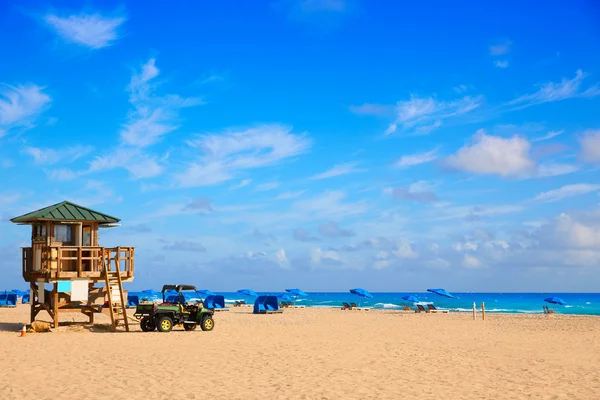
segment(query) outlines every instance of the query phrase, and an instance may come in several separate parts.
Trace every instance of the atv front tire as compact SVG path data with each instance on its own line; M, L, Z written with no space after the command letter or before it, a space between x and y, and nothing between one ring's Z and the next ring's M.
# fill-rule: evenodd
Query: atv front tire
M214 326L214 321L212 317L210 316L206 316L202 319L201 328L204 331L209 331L213 330Z
M153 319L149 317L143 317L140 322L140 327L142 331L147 332L151 332L153 331L157 328Z
M173 321L170 317L166 316L162 316L158 318L156 325L159 332L169 332L172 330L173 326Z

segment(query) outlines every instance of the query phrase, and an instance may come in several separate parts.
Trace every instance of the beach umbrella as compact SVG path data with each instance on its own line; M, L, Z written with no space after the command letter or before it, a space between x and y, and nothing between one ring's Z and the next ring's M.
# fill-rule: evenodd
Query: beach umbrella
M285 293L283 294L279 294L277 297L282 301L292 301L293 299L289 294Z
M354 289L350 289L350 293L357 295L362 298L373 298L373 295L366 290L361 288L356 288ZM359 307L360 305L360 300L359 302Z
M433 289L427 289L427 291L444 297L451 298L456 298L451 294L449 293L445 290L440 288L437 288Z
M215 295L217 294L209 290L205 289L200 289L202 290L197 290L196 293L207 296L211 295Z
M257 297L258 296L256 292L252 290L248 289L241 289L236 292L238 293L245 296Z
M16 294L17 294L18 297L23 297L24 295L29 293L28 291L26 292L27 291L22 291L17 289L13 289L12 292Z
M408 296L406 296L402 297L402 299L407 301L415 303L421 301L418 298L412 295Z
M286 291L297 297L307 297L308 295L308 294L297 288L294 288L290 289L285 289Z
M294 306L296 301L298 297L307 297L308 295L308 294L297 288L291 288L289 289L285 289L286 291L294 296Z
M544 301L549 303L553 304L553 309L554 309L556 304L563 305L563 306L567 304L565 301L560 298L556 297L547 297L549 298L545 298Z

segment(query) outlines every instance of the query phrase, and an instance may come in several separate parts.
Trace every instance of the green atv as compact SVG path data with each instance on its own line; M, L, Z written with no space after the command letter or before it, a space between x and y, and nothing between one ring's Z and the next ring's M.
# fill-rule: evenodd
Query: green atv
M174 325L182 325L186 331L194 331L199 324L203 331L211 331L214 327L214 319L213 321L214 310L205 308L201 300L193 302L186 300L183 291L192 291L197 293L197 289L193 286L189 285L164 285L162 289L162 298L163 302L161 304L151 303L139 304L136 308L134 315L139 320L142 331L146 332L150 332L156 329L160 332L170 332ZM177 295L170 295L166 297L166 291L175 291Z

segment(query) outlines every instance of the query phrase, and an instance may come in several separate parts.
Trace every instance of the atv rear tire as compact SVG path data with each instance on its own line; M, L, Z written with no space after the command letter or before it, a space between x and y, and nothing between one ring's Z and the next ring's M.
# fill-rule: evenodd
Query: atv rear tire
M170 317L166 316L160 316L157 321L156 326L159 332L169 332L172 330L173 326L173 321Z
M212 317L210 316L206 316L202 319L201 328L204 331L209 331L213 330L214 326L214 321Z
M153 319L149 317L143 317L140 321L140 327L142 331L147 332L151 332L155 330L156 329L156 325Z
M186 324L184 323L183 325L185 330L188 331L192 331L196 329L197 328L197 324Z

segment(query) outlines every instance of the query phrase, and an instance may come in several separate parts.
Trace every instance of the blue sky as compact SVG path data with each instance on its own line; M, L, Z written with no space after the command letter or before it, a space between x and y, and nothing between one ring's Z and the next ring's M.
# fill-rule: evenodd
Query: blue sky
M122 218L121 227L101 231L102 246L136 245L136 280L128 286L133 290L175 282L191 283L220 292L249 286L257 290L277 290L296 285L308 291L342 291L359 285L373 291L410 291L438 285L452 291L596 291L600 273L600 26L600 7L594 2L546 3L545 8L511 1L493 5L476 2L433 2L429 7L415 2L373 2L354 0L293 0L254 2L181 2L176 8L163 2L58 2L10 1L0 4L0 133L0 251L0 287L22 287L19 247L28 245L29 229L11 224L7 219L66 199Z

